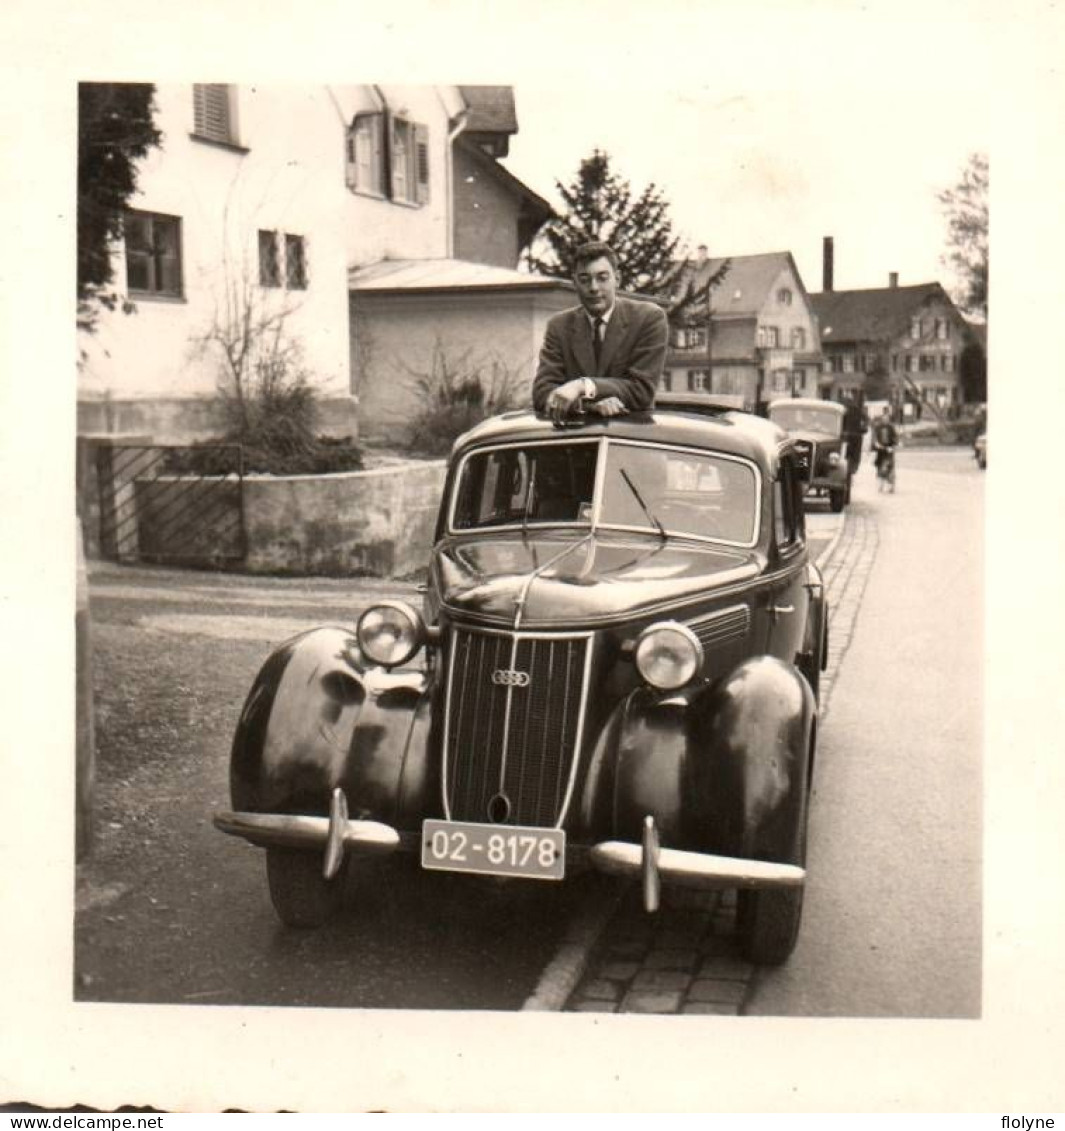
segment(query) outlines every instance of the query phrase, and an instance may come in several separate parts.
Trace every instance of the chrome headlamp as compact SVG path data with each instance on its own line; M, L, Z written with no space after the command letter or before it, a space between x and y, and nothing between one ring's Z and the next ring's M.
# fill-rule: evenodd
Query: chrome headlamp
M366 610L358 620L356 634L359 646L364 655L374 663L387 668L399 666L413 657L426 641L426 628L422 617L406 603L397 601L379 603Z
M634 652L634 659L638 672L647 683L658 690L675 690L689 683L701 670L704 657L702 645L691 629L677 622L667 621L653 624L643 630L637 640Z

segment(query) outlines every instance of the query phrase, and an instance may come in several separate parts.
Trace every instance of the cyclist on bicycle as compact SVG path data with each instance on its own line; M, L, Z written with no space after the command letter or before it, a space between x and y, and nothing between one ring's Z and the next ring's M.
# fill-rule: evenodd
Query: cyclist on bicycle
M894 480L894 454L899 442L898 432L891 418L890 406L884 406L880 417L874 422L872 441L878 479L889 481L893 490Z

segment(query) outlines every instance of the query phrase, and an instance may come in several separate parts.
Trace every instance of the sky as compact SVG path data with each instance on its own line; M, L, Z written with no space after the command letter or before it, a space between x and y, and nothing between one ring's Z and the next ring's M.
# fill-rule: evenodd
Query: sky
M521 83L515 85L519 129L504 164L556 208L562 205L554 181L569 183L594 147L610 153L612 166L638 190L654 181L670 203L674 230L692 250L704 242L713 257L790 250L808 291L822 290L822 238L833 236L835 289L887 286L889 272L898 272L900 285L940 280L950 289L954 276L942 263L947 227L936 193L957 183L971 153L989 151L989 120L971 91L954 87L895 89L726 89L725 85L618 87L608 92Z

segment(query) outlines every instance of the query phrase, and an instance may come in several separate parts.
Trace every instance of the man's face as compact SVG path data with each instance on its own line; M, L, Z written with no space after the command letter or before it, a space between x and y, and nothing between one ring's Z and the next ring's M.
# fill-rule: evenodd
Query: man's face
M617 286L617 277L609 260L603 256L580 265L575 272L574 279L580 301L584 307L592 316L604 314L614 303Z

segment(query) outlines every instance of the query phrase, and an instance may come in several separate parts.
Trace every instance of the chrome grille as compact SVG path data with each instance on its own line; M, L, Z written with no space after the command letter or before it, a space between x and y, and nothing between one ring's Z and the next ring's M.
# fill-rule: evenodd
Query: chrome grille
M549 826L561 824L568 799L583 724L590 637L476 632L457 627L452 633L447 692L445 744L445 809L451 820Z
M814 475L816 452L816 446L811 441L803 440L796 440L794 446L799 464L801 478L807 481L811 480Z
M738 605L687 622L688 627L694 632L705 649L745 637L750 630L751 616L749 605Z

